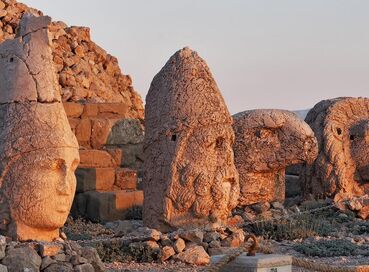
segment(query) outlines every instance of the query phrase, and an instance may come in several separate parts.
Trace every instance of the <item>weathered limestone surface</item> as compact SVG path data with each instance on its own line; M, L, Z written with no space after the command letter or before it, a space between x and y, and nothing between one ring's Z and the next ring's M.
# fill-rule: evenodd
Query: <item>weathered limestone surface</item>
M355 195L362 195L369 192L369 142L368 138L369 128L369 98L353 98L347 97L328 100L324 100L315 105L309 112L305 120L312 128L317 138L319 147L319 154L314 164L303 167L300 176L304 185L304 190L305 194L311 193L316 196L335 196L337 200L351 197Z
M103 49L97 45L91 40L90 33L90 29L86 27L68 27L64 22L52 22L49 28L51 34L52 54L51 60L58 75L57 80L60 86L62 99L64 101L84 101L96 103L118 103L126 105L133 118L143 118L143 105L140 97L133 88L130 76L122 74L116 58L110 55ZM20 19L25 12L28 12L38 16L42 15L42 12L27 6L14 0L0 1L0 42L9 39L14 39L16 36L16 30L19 25ZM41 19L32 26L19 30L23 33L31 32L46 23L41 20L51 20L49 19ZM23 84L28 87L22 93L23 95L34 89L34 85L26 83L31 79L28 77L23 79ZM26 69L19 65L18 69ZM36 98L34 97L24 96L32 99ZM43 68L34 66L35 69ZM44 69L50 67L45 65ZM22 80L16 83L21 84ZM15 62L20 61L15 58ZM49 99L46 95L45 99Z
M252 110L239 113L233 116L236 139L234 146L235 162L240 178L240 194L239 205L248 205L260 202L284 201L285 197L285 170L286 166L302 162L312 163L316 157L317 153L317 142L313 132L309 126L296 115L291 112L283 110L263 110Z
M239 193L239 186L238 175L234 165L232 145L234 141L234 134L232 128L232 120L224 101L207 65L196 53L188 48L184 48L173 55L159 73L154 77L146 99L145 119L144 176L144 202L143 219L146 226L163 230L174 229L178 227L191 228L197 225L203 226L217 222L221 223L226 220L231 210L236 206Z
M108 221L125 218L129 214L129 210L138 206L142 206L142 197L131 198L132 195L141 196L143 192L139 190L141 177L141 168L143 160L143 145L144 131L142 120L133 118L134 117L124 103L91 103L63 102L72 130L76 136L80 146L80 164L77 170L77 192L71 213L77 217L85 217L94 221ZM115 199L116 195L126 196L126 206L116 205ZM111 204L104 203L105 200Z
M50 21L50 17L42 17L36 18L29 14L24 14L16 39L6 41L0 45L0 74L4 77L0 81L0 159L1 187L0 194L1 208L0 212L1 222L0 231L14 239L25 240L43 240L50 241L59 237L59 228L63 226L69 213L76 188L76 180L74 172L79 162L78 143L69 125L61 100L55 71L52 65L51 46L48 34L47 25Z

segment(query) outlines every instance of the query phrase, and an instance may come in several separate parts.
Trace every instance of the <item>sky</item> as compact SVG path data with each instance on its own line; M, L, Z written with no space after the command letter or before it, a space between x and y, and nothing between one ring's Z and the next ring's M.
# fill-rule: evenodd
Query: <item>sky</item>
M92 39L109 53L117 57L123 73L131 75L134 87L144 99L153 78L176 51L187 45L198 53L207 62L224 97L231 113L258 108L277 108L293 110L312 108L319 100L342 96L369 96L369 1L365 0L190 0L105 0L64 0L60 1L20 0L25 4L41 10L55 20L61 20L70 25L89 26L91 30Z

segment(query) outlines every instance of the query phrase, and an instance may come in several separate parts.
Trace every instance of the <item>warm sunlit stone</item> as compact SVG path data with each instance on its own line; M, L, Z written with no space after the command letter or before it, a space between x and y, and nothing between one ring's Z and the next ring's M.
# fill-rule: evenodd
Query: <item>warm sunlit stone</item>
M69 213L75 192L76 182L74 172L79 163L78 144L75 137L70 128L60 97L59 87L53 65L47 27L50 21L50 17L35 17L26 13L22 19L17 39L7 41L0 45L0 73L2 78L0 82L0 135L1 209L0 213L2 233L20 241L29 240L43 240L50 241L59 237L59 228L63 226Z
M219 90L205 62L193 51L188 48L184 48L173 55L159 73L154 77L146 100L145 123L146 129L144 153L145 157L144 168L144 224L148 226L162 230L174 229L178 227L187 228L225 222L231 211L236 205L239 194L238 175L234 165L232 145L234 141L234 134L232 128L232 120Z

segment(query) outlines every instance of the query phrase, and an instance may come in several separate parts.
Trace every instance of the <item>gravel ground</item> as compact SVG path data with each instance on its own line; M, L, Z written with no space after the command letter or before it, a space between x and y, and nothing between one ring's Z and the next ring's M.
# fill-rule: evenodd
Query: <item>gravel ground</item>
M125 272L168 272L172 271L179 272L201 272L206 270L206 267L197 267L179 263L173 264L166 264L148 263L144 264L134 263L114 263L110 264L106 264L107 270L109 272L116 272L120 271ZM312 270L302 269L304 268L293 267L292 272L309 272Z

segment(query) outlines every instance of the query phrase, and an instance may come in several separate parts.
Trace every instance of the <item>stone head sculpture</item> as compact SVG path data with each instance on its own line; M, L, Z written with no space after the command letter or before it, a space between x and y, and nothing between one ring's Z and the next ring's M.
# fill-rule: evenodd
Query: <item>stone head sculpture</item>
M232 145L234 141L234 134L232 128L232 120L224 101L207 65L196 53L188 48L184 48L173 55L159 73L154 77L146 99L145 123L144 172L144 205L143 216L145 225L165 231L178 228L189 228L197 226L205 226L224 222L237 204L239 193L238 175L234 165Z
M1 205L0 216L1 220L0 228L2 233L15 239L24 240L41 240L50 241L59 237L59 228L63 226L69 213L74 195L76 183L74 172L79 163L78 144L74 135L71 130L60 99L59 87L53 67L47 27L51 19L47 17L34 17L25 13L21 21L18 36L13 40L8 40L0 45L0 195Z
M369 98L348 98L339 98L321 101L310 110L305 120L312 128L317 138L319 147L319 154L314 164L303 167L300 174L304 187L303 189L305 194L312 194L316 196L326 196L343 198L362 195L369 192Z
M289 165L303 162L312 163L316 157L317 153L317 142L313 132L310 127L293 113L285 110L273 110L261 109L259 110L252 110L239 113L233 116L236 139L234 146L235 162L240 178L240 194L239 205L243 206L253 204L259 202L284 201L285 197L285 168Z

